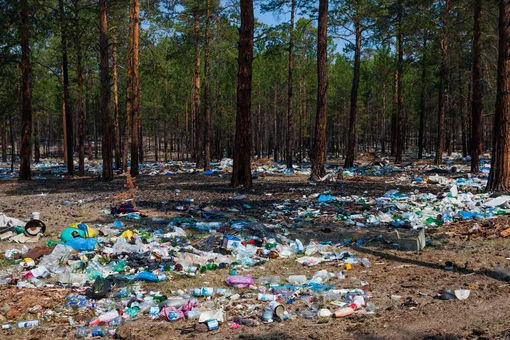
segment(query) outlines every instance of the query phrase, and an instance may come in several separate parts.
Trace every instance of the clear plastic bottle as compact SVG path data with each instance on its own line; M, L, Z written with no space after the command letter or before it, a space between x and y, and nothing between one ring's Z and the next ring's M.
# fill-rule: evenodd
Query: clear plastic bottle
M293 285L301 285L306 283L307 282L307 278L306 275L292 275L287 278L287 280L288 282Z
M38 320L31 320L27 321L19 321L17 324L19 329L20 328L29 328L36 327L40 325L40 321Z
M280 276L263 276L265 277L260 277L257 281L258 284L266 284L275 285L279 285L281 282Z
M366 258L362 258L361 260L361 264L364 266L362 267L369 268L371 267L371 265L370 261Z
M120 316L118 311L116 310L114 310L107 313L101 315L97 318L89 323L91 326L95 326L100 324L101 323L108 323L113 320L119 317Z

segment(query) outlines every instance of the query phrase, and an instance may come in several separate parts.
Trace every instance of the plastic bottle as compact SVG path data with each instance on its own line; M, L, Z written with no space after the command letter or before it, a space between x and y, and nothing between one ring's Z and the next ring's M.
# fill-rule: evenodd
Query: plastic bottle
M263 301L274 301L279 300L278 296L277 295L269 294L263 294L259 293L258 296L258 300Z
M29 328L36 327L40 325L40 321L38 320L31 320L27 321L19 321L17 324L19 329L20 328Z
M77 327L76 330L75 334L75 338L87 338L89 335L89 327Z
M89 325L94 326L99 324L103 322L107 323L120 316L118 311L116 310L114 310L107 313L101 315L97 318L89 323Z
M77 327L75 334L75 338L83 338L98 337L102 337L106 336L106 335L102 328L98 327L90 328L92 327Z
M288 282L293 285L301 285L306 283L307 281L307 277L304 275L292 275L287 278L287 280Z
M34 277L29 280L30 282L31 283L38 288L41 288L44 284L44 282Z
M208 231L213 229L217 229L221 227L223 223L219 222L198 222L195 224L195 228L201 230Z
M349 307L345 307L338 310L333 313L334 317L338 318L343 317L345 317L353 314L355 310L353 308Z
M116 272L120 272L124 270L126 266L126 261L122 260L121 262L120 260L114 268L115 273Z
M330 276L327 270L320 270L313 275L311 282L322 284L328 281L330 277Z
M361 264L364 266L362 267L369 268L371 267L371 265L370 261L366 258L362 258L361 260Z
M280 276L263 276L265 277L260 277L257 281L258 284L266 284L275 285L279 285L281 282Z
M363 297L361 296L355 296L350 306L353 310L357 310L363 306L365 305L365 301Z

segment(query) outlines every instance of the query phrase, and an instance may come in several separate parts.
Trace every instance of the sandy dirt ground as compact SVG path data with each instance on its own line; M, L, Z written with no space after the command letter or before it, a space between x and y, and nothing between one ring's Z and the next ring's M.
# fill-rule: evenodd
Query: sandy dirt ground
M508 218L504 217L481 223L482 231L475 233L469 232L474 222L457 223L429 230L426 238L436 241L436 246L427 246L421 254L396 250L376 237L393 232L393 228L382 227L360 228L348 226L328 216L297 225L287 216L280 216L276 222L288 227L292 235L306 242L312 239L339 242L347 238L367 240L358 247L345 248L358 256L366 257L372 262L372 267L353 266L352 270L346 271L346 278L332 280L337 288L356 288L362 280L370 283L374 303L377 309L376 315L357 315L321 323L314 319L295 319L252 327L233 329L224 324L216 331L209 332L191 322L182 321L174 323L141 317L126 323L117 329L117 337L124 339L174 339L178 338L201 339L209 338L246 339L510 339L510 287L505 280L506 276L494 269L510 263L509 240L498 236L498 231L508 227ZM136 182L138 207L153 217L168 217L183 216L174 207L191 197L196 205L207 204L225 211L230 208L239 208L236 219L241 220L252 217L259 219L264 212L272 210L273 204L288 200L298 200L302 195L331 190L333 195L340 192L376 197L388 190L397 188L405 192L410 189L395 182L379 178L366 178L364 182L348 181L310 185L306 177L297 175L261 176L256 180L254 190L230 189L227 177L180 174L173 176L140 176ZM51 239L57 240L61 230L71 223L82 221L90 225L112 223L114 218L100 211L121 202L117 195L125 191L125 177L117 177L112 183L103 183L92 177L86 178L37 180L28 183L6 180L0 181L0 211L17 218L27 219L33 211L39 211L49 230L37 245L44 245ZM74 331L64 317L59 317L68 291L62 288L24 289L3 285L0 291L0 323L38 316L44 310L47 321L37 328L0 331L0 338L21 339L47 339L74 338ZM239 274L268 275L313 274L316 270L323 269L337 272L343 269L332 262L314 267L302 267L293 258L272 260L261 266L249 268ZM229 271L225 269L192 278L177 277L162 283L145 285L147 289L154 289L170 295L172 290L208 285L226 287L224 280ZM441 289L471 289L471 294L467 300L441 300L436 297ZM434 192L441 189L427 184L411 189L423 192ZM15 247L12 243L1 241L0 246L1 251ZM237 194L247 194L246 200L239 202L230 199ZM454 262L454 270L445 270L446 261ZM145 226L150 222L126 222ZM248 203L253 209L243 209L243 203ZM294 305L286 305L288 311L296 310ZM10 265L4 259L0 264L4 267ZM66 205L63 201L73 201L74 205Z

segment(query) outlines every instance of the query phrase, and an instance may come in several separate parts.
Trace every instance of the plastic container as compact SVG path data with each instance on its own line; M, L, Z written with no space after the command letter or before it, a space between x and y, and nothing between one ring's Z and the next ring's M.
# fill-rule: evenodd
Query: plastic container
M19 321L17 324L18 328L30 328L39 326L40 324L39 320L32 320L28 321Z
M259 293L258 296L258 300L263 301L274 301L279 300L278 296L277 295L269 294L263 294Z
M302 285L306 283L308 281L306 276L304 275L292 275L287 278L287 280L288 282L293 285Z
M251 273L250 275L244 276L230 276L226 278L225 282L230 286L232 286L238 288L246 288L255 283L253 279Z
M361 296L355 296L353 299L353 301L350 306L353 310L357 310L363 306L365 305L365 301L363 297Z
M101 315L97 318L89 323L92 326L98 325L101 323L108 323L113 320L120 316L118 311L116 310L114 310L107 313Z
M260 284L261 284L280 285L281 281L280 276L265 276L257 279L257 283Z

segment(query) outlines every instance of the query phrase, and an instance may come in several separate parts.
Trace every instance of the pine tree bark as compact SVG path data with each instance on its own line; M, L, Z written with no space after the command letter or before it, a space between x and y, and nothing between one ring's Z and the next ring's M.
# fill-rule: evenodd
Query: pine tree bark
M201 87L201 61L200 38L200 24L198 10L199 9L195 8L194 21L195 47L194 83L194 98L193 98L195 117L195 159L197 168L203 168L202 135L203 133L202 128L201 105L200 101Z
M13 123L13 117L11 112L9 112L9 133L10 137L11 153L11 173L15 172L14 171L15 153L15 143ZM23 122L23 110L22 112L22 124ZM22 24L24 19L22 17ZM19 93L19 86L17 92ZM22 71L23 69L23 64L22 66ZM31 103L31 97L30 99L29 103L30 101ZM29 0L25 0L23 1L27 1ZM23 12L23 8L22 6L22 10ZM30 179L30 176L29 178L26 179Z
M482 118L483 114L483 91L481 77L481 47L480 43L481 33L481 12L482 4L481 0L473 0L474 16L473 43L472 49L473 53L472 80L472 104L471 108L472 122L471 143L470 147L471 151L471 173L479 173L480 152L482 145L483 122Z
M143 130L143 122L142 111L143 110L139 109L138 119L138 123L139 143L138 142L139 148L138 147L139 157L139 163L143 163L145 155L144 156L144 151ZM139 83L138 88L139 105L138 103L139 108L143 107L142 106L142 101L143 99L141 89L141 84L139 80L138 85Z
M73 153L74 149L73 120L70 104L70 92L69 85L68 64L67 41L67 35L65 23L64 4L63 0L59 0L59 5L61 25L61 39L63 80L64 101L65 109L66 150L67 156L67 161L68 175L73 177L74 171Z
M427 39L424 37L423 46L424 51L422 55L421 66L422 66L421 79L420 104L419 138L418 141L418 159L423 159L424 139L424 135L425 113L425 105L426 85L427 69L426 62L425 51L427 44Z
M443 34L441 42L441 64L439 88L439 97L438 120L438 125L437 132L438 130L437 140L435 162L436 166L442 164L442 158L445 146L445 130L444 126L445 122L445 109L448 96L446 85L447 72L447 68L449 29L449 20L450 4L451 0L446 0L444 9L443 20Z
M35 113L33 115L33 134L34 154L34 162L37 162L36 163L40 161L40 145L39 124L39 114Z
M396 144L395 163L399 165L402 161L404 145L404 131L405 119L402 106L403 106L402 94L403 86L403 44L402 21L402 5L399 1L399 11L397 15L397 62L396 69L397 67L396 84L396 120Z
M7 145L8 141L7 128L7 119L5 115L4 114L2 125L2 160L3 162L7 162Z
M278 91L277 86L277 82L275 81L274 87L273 108L273 134L272 143L274 156L273 158L275 162L278 162L278 156L279 152L278 143L278 129L277 108L277 95Z
M487 186L487 191L492 192L510 192L510 27L508 24L510 21L510 0L499 0L499 45L497 87L497 93L494 124L493 147L491 165L491 169Z
M208 171L211 167L210 163L211 159L211 119L210 86L210 33L211 11L211 5L210 0L207 0L206 27L205 37L204 56L205 59L204 64L204 74L205 78L204 83L204 106L205 115L204 119L205 123L204 139L204 169Z
M131 3L130 8L129 24L128 49L128 64L127 68L128 72L127 78L126 97L126 109L125 122L124 145L124 149L122 163L123 172L127 173L128 169L128 158L130 150L130 144L132 132L133 99L133 39L134 11L134 7Z
M140 97L139 84L139 27L140 5L140 0L132 0L133 11L132 48L132 94L133 98L132 103L132 118L131 165L130 174L134 177L139 174L139 143L141 142L139 139L139 115L140 111L139 104Z
M101 110L103 121L102 155L103 161L103 180L108 181L113 179L113 168L112 164L113 160L112 153L112 137L110 111L110 82L108 52L108 35L107 12L107 0L100 0L99 4L100 6L100 78L101 86L100 90L101 96Z
M75 28L76 32L75 39L75 44L77 60L77 84L78 88L77 99L78 131L79 160L79 175L84 177L85 171L84 163L85 147L84 113L83 96L83 78L82 57L81 36L79 14L80 9L79 4L79 0L74 0L73 5L75 20Z
M354 69L351 93L350 113L349 122L349 127L347 149L346 158L344 163L344 167L349 168L353 167L356 158L357 138L358 103L358 93L360 82L361 54L361 45L362 33L361 20L358 16L355 21L355 37L356 41L355 48Z
M153 94L153 110L154 118L153 125L154 141L155 149L154 147L155 157L155 162L158 162L159 160L158 148L159 144L158 139L158 118L157 97L157 88L156 77L154 77L153 80L154 89ZM156 65L154 61L154 74L156 74Z
M238 65L237 109L235 143L234 147L233 168L231 184L234 188L240 185L250 188L252 187L251 164L251 114L252 80L253 47L254 43L254 17L253 0L240 0L241 16L241 26L239 30Z
M112 62L113 84L113 96L114 118L114 140L115 162L115 169L121 169L121 161L122 157L121 150L121 144L119 108L118 83L118 72L117 68L118 64L117 47L117 29L114 24L112 35Z
M460 117L461 125L461 141L462 151L463 157L467 157L467 146L466 142L467 140L466 136L465 119L464 102L469 102L469 99L466 100L467 97L464 97L464 90L465 88L462 77L462 64L459 58L458 73L458 102L457 104L459 108Z
M317 180L325 176L326 172L324 166L326 155L326 133L327 121L328 99L328 73L327 50L328 4L328 0L320 0L319 5L319 15L317 53L318 81L318 88L317 107L315 131L314 149L312 163L312 179Z
M29 25L29 9L28 0L21 0L21 47L22 53L21 60L22 82L22 139L20 155L20 161L21 159L19 178L21 180L31 180L31 171L30 167L31 159L31 145L32 123L32 107L31 80L30 53L29 38L30 40ZM11 128L11 139L12 137L12 126Z
M288 129L286 144L286 163L287 169L292 169L293 161L293 143L294 139L293 122L293 66L294 44L294 32L295 12L296 0L291 0L291 18L289 30L290 41L289 42L289 58L288 79L288 83L287 124L287 131Z

